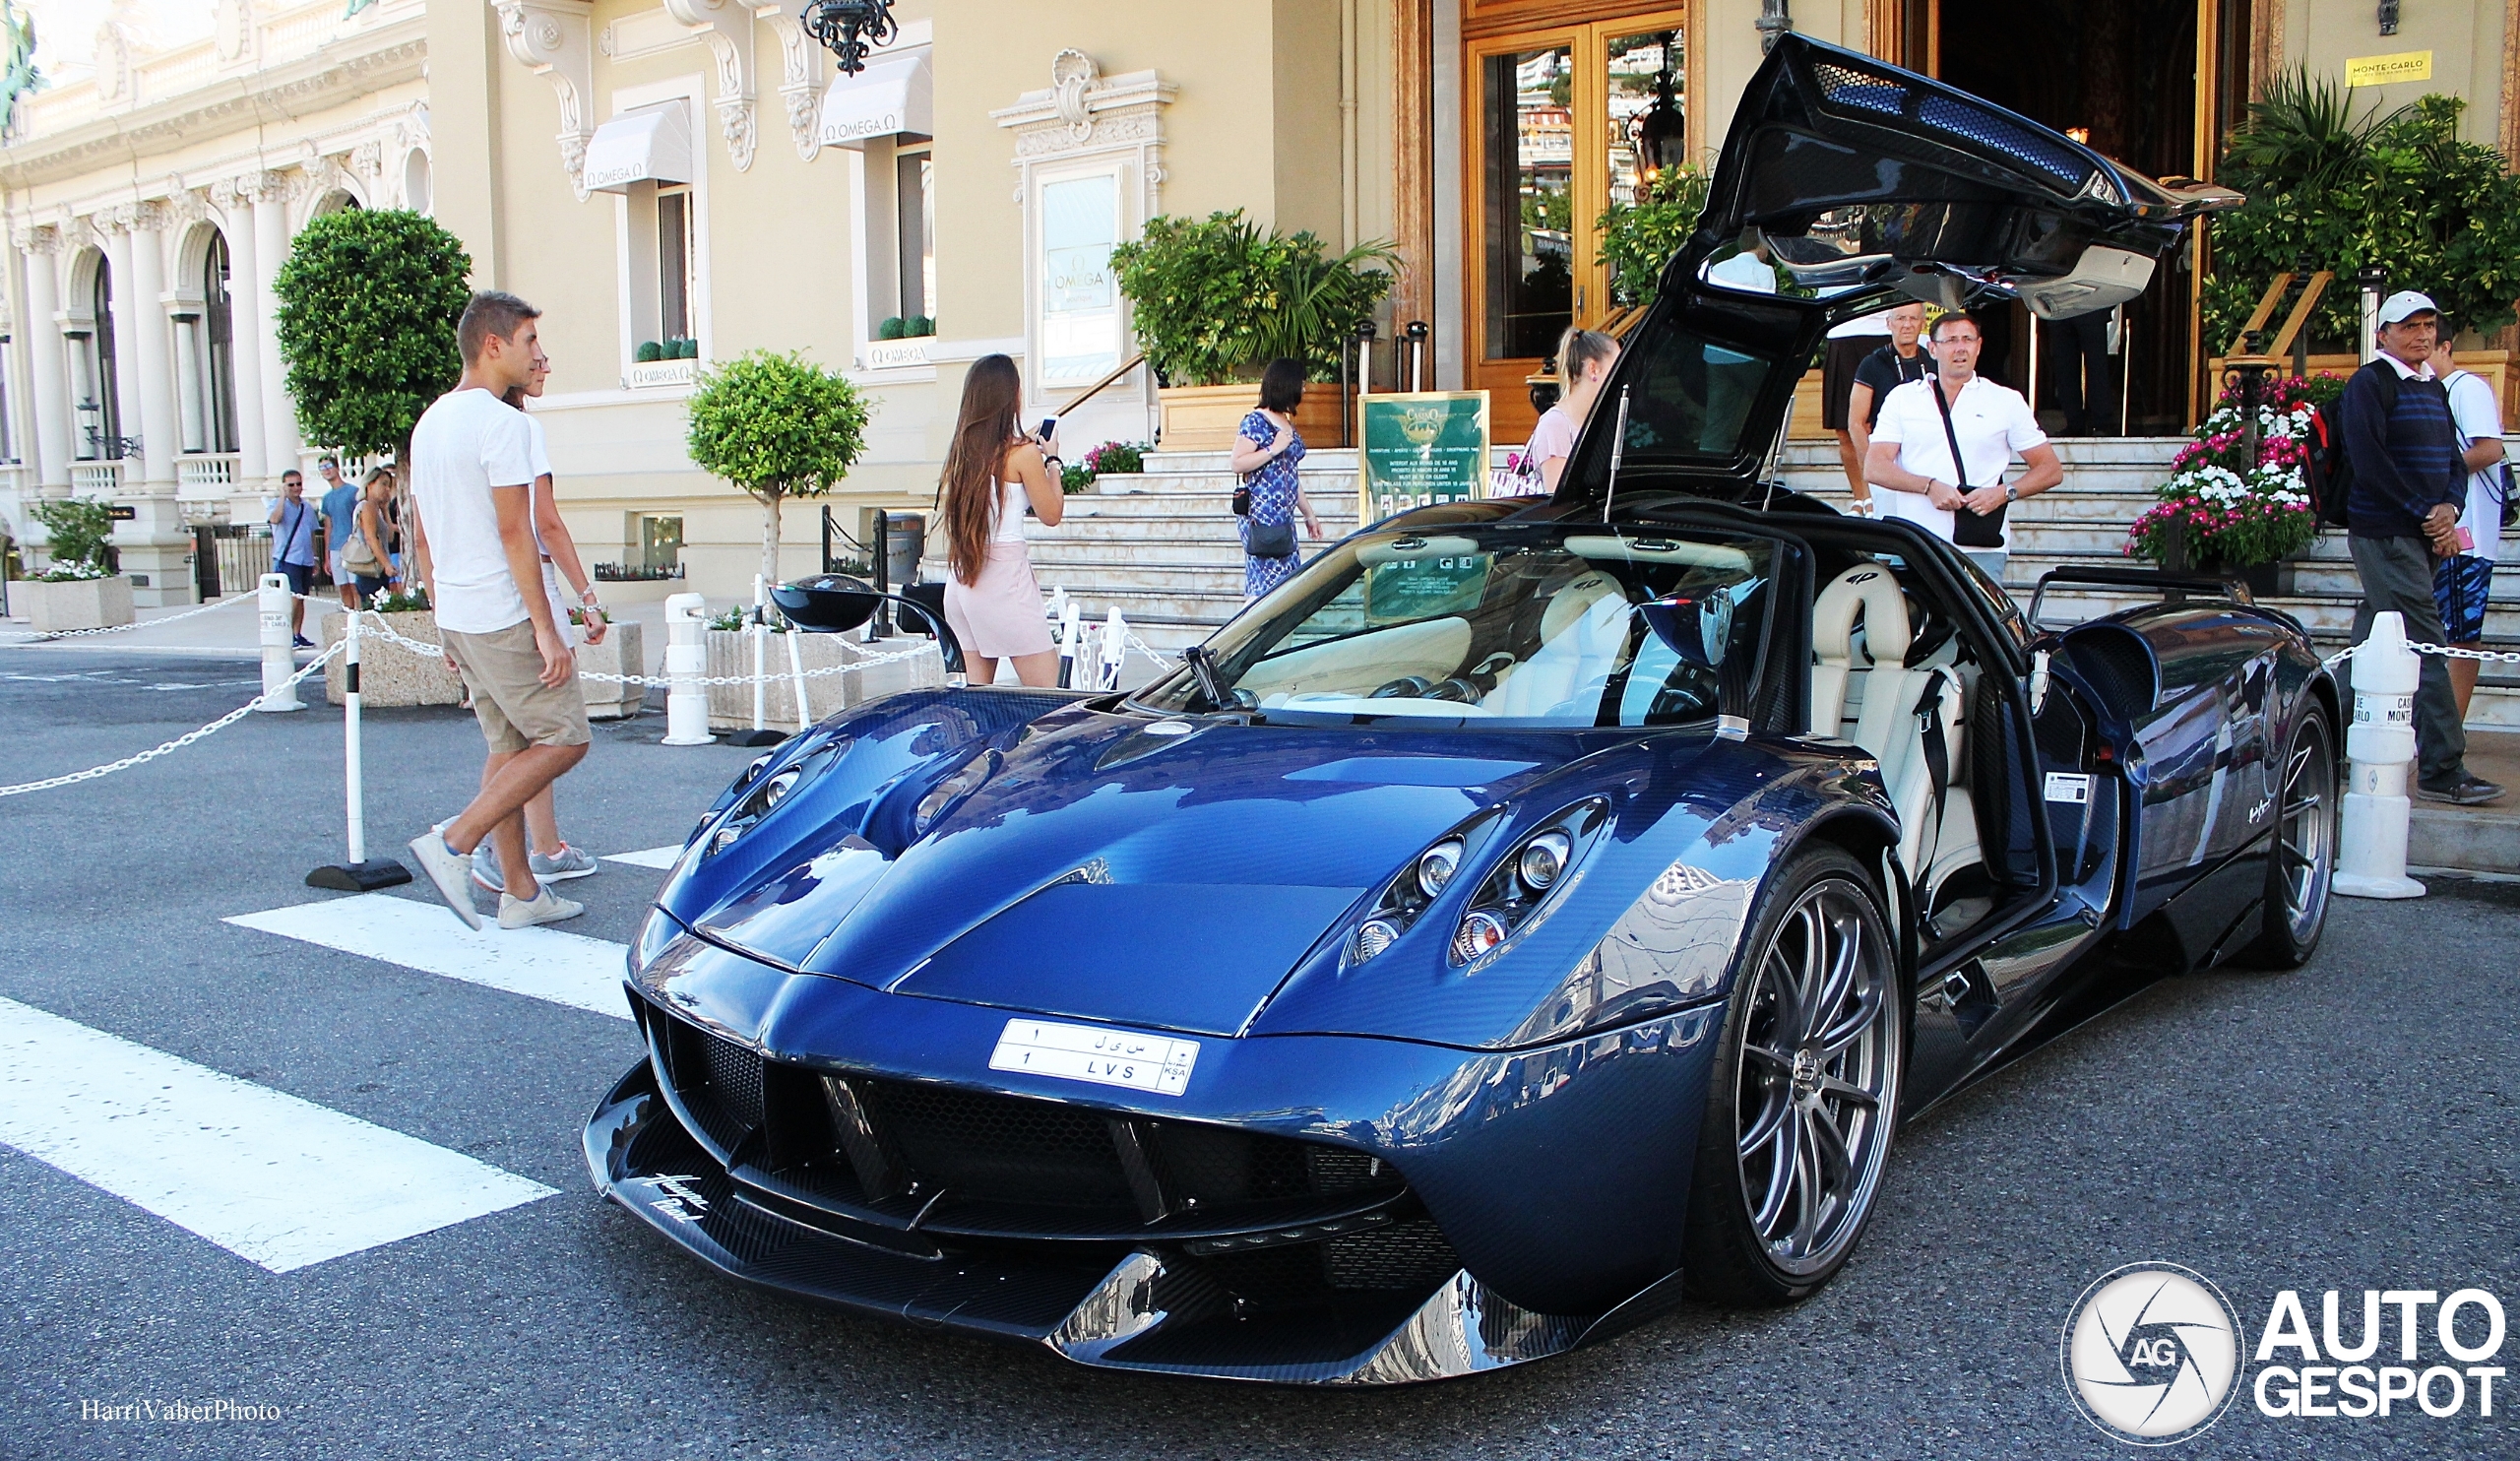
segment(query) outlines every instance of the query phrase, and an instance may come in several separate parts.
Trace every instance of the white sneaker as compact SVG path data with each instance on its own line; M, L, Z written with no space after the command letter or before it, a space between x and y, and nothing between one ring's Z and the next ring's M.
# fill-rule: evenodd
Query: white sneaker
M441 832L433 828L410 841L409 847L413 857L452 911L471 928L477 931L482 927L482 921L473 904L471 889L472 859L469 855L457 853L447 845Z
M595 874L600 869L595 858L572 845L564 844L556 854L534 853L530 855L530 867L537 882L570 880Z
M539 888L535 900L523 901L502 893L497 920L502 929L513 929L557 922L580 916L586 911L581 903L561 898L546 887Z

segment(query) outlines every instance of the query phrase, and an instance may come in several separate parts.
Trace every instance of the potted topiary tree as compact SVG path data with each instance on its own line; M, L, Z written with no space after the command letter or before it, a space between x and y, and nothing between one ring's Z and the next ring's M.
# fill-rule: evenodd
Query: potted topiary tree
M1250 382L1275 357L1301 358L1312 381L1336 379L1340 349L1393 286L1397 251L1384 241L1362 242L1336 256L1310 231L1285 235L1252 222L1238 209L1196 220L1161 216L1148 220L1140 239L1116 247L1110 256L1121 294L1130 301L1137 340L1159 377L1162 444L1170 450L1219 450L1228 448L1236 426L1256 402ZM1336 434L1343 407L1331 392L1311 390L1295 419L1298 431L1317 444Z
M10 607L27 615L34 632L51 633L132 624L135 614L131 581L113 570L109 540L112 525L109 506L93 498L42 501L32 506L32 514L46 531L49 566L44 573L10 585Z

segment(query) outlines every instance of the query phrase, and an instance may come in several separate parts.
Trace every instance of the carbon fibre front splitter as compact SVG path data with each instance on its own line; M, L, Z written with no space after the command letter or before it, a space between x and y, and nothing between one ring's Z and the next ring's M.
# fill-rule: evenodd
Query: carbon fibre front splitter
M1169 1267L1164 1254L1140 1248L1111 1263L1018 1247L983 1253L913 1248L891 1234L854 1238L775 1207L744 1188L679 1125L644 1062L625 1075L601 1101L585 1130L585 1153L597 1188L697 1258L739 1283L878 1317L1044 1346L1067 1360L1102 1367L1287 1384L1385 1385L1455 1377L1544 1359L1650 1319L1678 1302L1680 1278L1674 1273L1601 1315L1537 1314L1501 1299L1462 1271L1408 1308L1237 1318L1230 1303L1190 1270Z

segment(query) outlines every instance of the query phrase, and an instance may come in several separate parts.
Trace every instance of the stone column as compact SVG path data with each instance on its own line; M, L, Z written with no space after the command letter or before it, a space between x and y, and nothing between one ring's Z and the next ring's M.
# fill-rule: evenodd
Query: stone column
M238 468L232 495L238 498L267 491L265 478L276 475L269 466L260 340L265 331L260 305L258 251L252 205L240 181L215 184L211 196L223 215L221 232L229 248L231 324L230 366L237 406Z
M261 374L267 472L276 479L282 472L299 466L299 444L293 400L286 390L284 365L278 343L276 278L288 253L290 240L285 212L285 185L278 173L265 173L252 180L254 226L255 357ZM247 191L246 183L240 181L239 194Z
M72 432L68 400L69 364L61 328L57 256L61 245L57 228L39 227L29 230L20 243L25 252L31 360L31 393L35 436L30 464L45 496L65 495L68 489Z
M98 217L97 225L104 236L110 276L110 295L116 409L121 436L142 436L144 448L151 444L146 440L140 384L143 373L138 349L145 317L138 307L130 227L131 210L126 207ZM123 456L110 442L102 454L108 461ZM126 463L126 484L137 490L138 482L128 479L133 467Z
M138 337L136 354L140 365L139 398L142 406L140 434L144 444L145 479L150 492L171 494L175 488L183 434L177 411L169 325L164 304L163 207L156 203L136 206L129 252L132 268L131 309L122 308L122 289L116 288L117 339L125 328Z

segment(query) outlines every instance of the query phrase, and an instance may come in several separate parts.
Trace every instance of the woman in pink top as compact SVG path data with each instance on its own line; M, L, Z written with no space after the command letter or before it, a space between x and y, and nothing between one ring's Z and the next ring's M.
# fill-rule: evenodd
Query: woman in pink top
M1527 476L1537 474L1543 489L1553 493L1581 429L1621 350L1617 341L1598 332L1571 327L1562 337L1557 356L1560 379L1566 383L1559 402L1541 417L1527 445L1521 471Z

